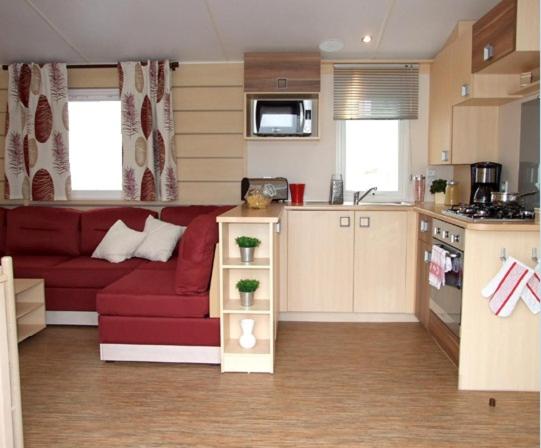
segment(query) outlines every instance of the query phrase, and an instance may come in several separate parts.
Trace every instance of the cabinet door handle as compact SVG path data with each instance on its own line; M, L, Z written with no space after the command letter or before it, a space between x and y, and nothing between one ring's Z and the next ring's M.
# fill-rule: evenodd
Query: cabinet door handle
M341 216L340 219L340 227L350 227L350 217L348 216Z
M288 84L288 82L287 78L278 78L277 81L277 88L282 89L286 89Z
M370 227L370 217L360 217L359 220L359 227L363 228L367 228Z
M493 58L494 54L494 46L489 43L490 44L485 45L483 49L483 61L487 61Z
M461 87L461 96L464 97L468 97L470 94L470 85L468 84L463 84Z
M441 161L447 162L448 160L449 162L449 151L447 150L443 150L441 153Z
M428 222L424 220L421 220L420 225L420 231L424 233L428 231Z
M429 263L431 260L431 253L432 252L424 250L424 261L425 263Z

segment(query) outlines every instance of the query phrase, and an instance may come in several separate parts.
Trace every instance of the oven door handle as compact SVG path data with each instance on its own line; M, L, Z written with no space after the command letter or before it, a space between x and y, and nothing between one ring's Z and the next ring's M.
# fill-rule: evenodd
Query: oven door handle
M439 247L447 251L449 255L450 258L461 258L462 256L463 255L459 252L456 252L449 248L449 247L442 244L435 244Z

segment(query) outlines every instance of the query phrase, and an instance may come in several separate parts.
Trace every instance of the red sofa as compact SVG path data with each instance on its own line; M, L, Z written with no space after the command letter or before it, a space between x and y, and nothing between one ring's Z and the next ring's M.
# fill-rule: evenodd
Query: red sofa
M120 218L132 229L142 230L148 214L158 217L156 212L139 208L109 208L81 211L72 209L28 206L8 210L0 208L0 251L13 257L15 278L44 278L48 320L53 323L71 323L80 324L96 322L96 310L99 315L99 330L102 359L210 362L219 362L219 319L209 318L209 286L215 245L218 239L216 217L231 207L203 206L189 206L167 207L162 210L160 218L164 221L188 227L172 259L164 263L134 258L118 264L91 258L92 253L113 223ZM90 321L82 317L91 315Z

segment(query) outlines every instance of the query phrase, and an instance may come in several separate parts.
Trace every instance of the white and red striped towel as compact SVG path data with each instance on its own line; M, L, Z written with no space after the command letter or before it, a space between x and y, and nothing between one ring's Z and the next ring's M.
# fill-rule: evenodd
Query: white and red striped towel
M484 297L490 297L489 304L490 309L498 316L505 317L509 316L514 309L523 292L534 273L532 269L512 257L509 256L498 273L485 287L481 292ZM535 291L535 285L533 287Z
M449 256L448 251L436 245L433 245L431 255L431 259L429 267L429 284L437 289L440 289L442 285L445 285L445 273L452 270L452 262Z

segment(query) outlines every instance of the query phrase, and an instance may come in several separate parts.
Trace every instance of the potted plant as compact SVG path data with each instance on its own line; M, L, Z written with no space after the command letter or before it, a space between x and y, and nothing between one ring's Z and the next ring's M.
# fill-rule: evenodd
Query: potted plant
M443 179L434 179L430 187L430 193L434 195L434 200L435 204L444 204L445 200L445 191L447 183L447 181Z
M242 279L237 282L236 286L239 292L240 296L241 306L245 307L249 307L253 305L254 301L254 292L258 289L260 282L254 279Z
M243 263L250 263L254 261L254 254L255 248L259 246L261 242L259 239L251 237L245 236L241 236L236 238L236 242L240 249L241 261Z

